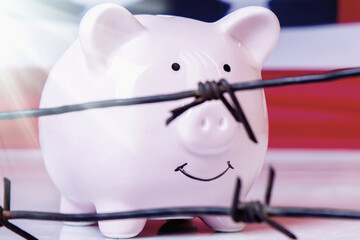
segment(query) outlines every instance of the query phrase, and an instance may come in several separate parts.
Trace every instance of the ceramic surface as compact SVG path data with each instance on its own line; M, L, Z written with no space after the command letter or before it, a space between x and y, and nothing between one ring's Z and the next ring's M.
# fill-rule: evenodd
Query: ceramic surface
M230 206L236 177L243 179L243 198L248 193L261 169L268 142L268 125L265 98L262 89L235 93L259 142L255 143L249 139L242 123L236 122L221 101L211 101L190 109L166 126L165 121L170 115L170 110L189 103L191 99L161 103L91 110L39 118L39 134L42 154L49 175L62 194L61 211L68 213L112 212L141 209L188 206ZM213 23L207 23L181 17L140 15L135 17L122 7L110 3L94 7L86 14L80 24L79 39L72 44L52 70L43 90L40 107L43 108L118 98L129 98L179 92L196 88L199 81L226 79L230 83L234 83L261 79L261 67L277 41L279 33L278 20L271 11L258 7L249 7L238 10ZM100 230L106 237L123 238L135 236L143 229L147 219L99 221ZM207 225L216 230L225 231L237 231L243 228L242 224L235 223L229 218L213 216L201 218Z

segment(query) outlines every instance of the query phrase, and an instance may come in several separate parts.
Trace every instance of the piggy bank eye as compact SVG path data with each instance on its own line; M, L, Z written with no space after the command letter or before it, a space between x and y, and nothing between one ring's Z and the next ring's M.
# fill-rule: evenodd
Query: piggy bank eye
M180 65L177 63L173 63L172 66L171 66L174 71L176 71L180 70Z
M223 67L224 71L229 72L231 71L231 67L227 64L223 64L225 65Z

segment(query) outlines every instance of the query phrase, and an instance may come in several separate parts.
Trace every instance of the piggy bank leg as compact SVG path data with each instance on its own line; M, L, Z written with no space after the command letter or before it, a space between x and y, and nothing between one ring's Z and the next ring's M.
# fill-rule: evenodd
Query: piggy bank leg
M133 237L137 235L141 232L145 225L147 219L125 219L123 220L107 220L98 222L99 228L101 232L105 237L110 238L129 238ZM121 206L121 204L104 203L100 205L96 205L97 213L115 212L119 212L128 211L130 210Z
M233 221L231 217L217 216L203 216L205 217L201 217L202 221L209 227L216 231L223 232L237 232L242 230L245 226L245 224L243 223L237 223Z
M63 213L80 214L95 213L96 211L94 204L93 204L89 202L84 202L73 199L65 198L67 197L62 196L60 202L60 212ZM65 224L70 225L81 226L85 226L93 224L95 222L64 222Z

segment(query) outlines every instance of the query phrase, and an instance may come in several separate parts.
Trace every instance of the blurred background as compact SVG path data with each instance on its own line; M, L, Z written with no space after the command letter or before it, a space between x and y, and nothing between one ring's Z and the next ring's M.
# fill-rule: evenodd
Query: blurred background
M266 171L269 164L274 165L278 171L275 193L275 203L280 205L330 207L360 209L360 109L360 77L336 82L266 89L270 125L269 146L264 169L249 196L250 200L262 198L266 179ZM252 5L267 7L278 16L282 28L278 45L265 64L262 74L264 79L324 72L335 69L360 67L360 0L355 0L106 0L124 6L134 14L166 14L183 16L212 22L239 8ZM86 11L104 0L0 0L0 111L38 108L41 93L49 71L72 42L77 38L79 22ZM12 201L13 209L58 211L60 194L52 184L45 170L39 150L37 127L37 119L0 121L0 176L8 176L13 182ZM360 228L354 221L284 220L280 224L289 225L303 239L358 239ZM89 229L63 227L62 223L55 223L23 221L20 225L41 239L103 239L95 226ZM237 234L236 239L262 239L279 239L279 234L261 224L246 228L244 233ZM151 223L142 236L154 236L161 223ZM203 226L193 233L208 238L213 232ZM19 239L1 227L0 238L9 239ZM230 234L222 239L235 239ZM185 239L183 234L177 239ZM188 235L191 240L194 235Z
M168 14L188 17L208 21L215 21L227 14L241 7L252 5L264 6L272 10L279 18L282 28L279 43L265 65L263 72L264 79L282 76L289 76L323 72L334 69L360 66L360 1L353 0L183 0L114 0L109 2L114 2L126 7L134 14L148 13L153 14ZM98 0L5 0L0 2L0 111L33 108L37 108L43 86L49 71L69 45L77 38L79 23L86 10L95 5L106 1ZM353 78L338 82L268 89L266 91L269 111L270 131L270 148L301 149L345 149L360 150L360 78ZM37 133L37 119L22 119L0 122L0 149L35 149L39 148Z

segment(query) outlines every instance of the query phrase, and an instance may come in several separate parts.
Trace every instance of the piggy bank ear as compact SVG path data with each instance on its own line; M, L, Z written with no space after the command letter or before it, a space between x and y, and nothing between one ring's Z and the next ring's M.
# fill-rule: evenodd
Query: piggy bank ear
M262 67L266 59L276 45L279 36L280 28L277 17L268 9L260 7L245 7L230 14L221 19L217 22L224 33L239 41L241 47L246 48L260 67Z
M79 39L85 55L89 63L94 65L105 64L109 56L118 48L127 42L137 37L144 29L144 28L134 16L124 8L115 4L103 4L96 6L88 11L83 18L80 24L79 31Z

